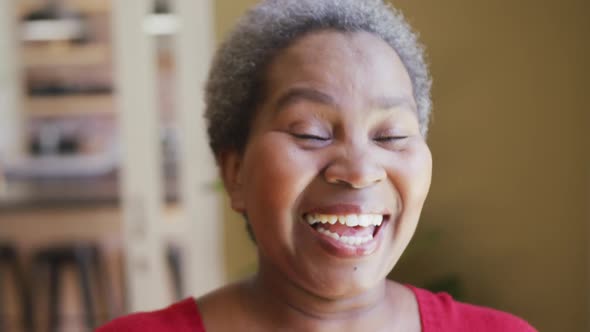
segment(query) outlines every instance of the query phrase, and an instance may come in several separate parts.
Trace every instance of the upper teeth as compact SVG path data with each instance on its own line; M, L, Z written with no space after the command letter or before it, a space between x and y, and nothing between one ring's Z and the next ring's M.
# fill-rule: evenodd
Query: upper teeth
M379 214L365 214L337 215L315 214L309 214L305 217L307 222L311 225L317 223L328 224L334 224L337 222L343 225L350 227L360 226L364 227L373 226L380 226L383 220L383 215Z

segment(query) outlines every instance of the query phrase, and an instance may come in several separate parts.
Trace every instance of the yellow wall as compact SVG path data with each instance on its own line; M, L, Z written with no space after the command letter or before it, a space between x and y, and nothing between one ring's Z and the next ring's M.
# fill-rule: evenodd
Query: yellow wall
M587 331L589 322L589 250L590 154L588 133L589 111L584 99L588 89L590 46L588 42L590 3L586 0L548 1L532 0L510 1L424 0L420 1L400 0L395 2L419 32L428 49L434 78L434 99L435 115L429 140L434 156L434 178L430 197L425 208L418 236L433 229L441 230L441 239L417 259L402 261L398 273L406 279L419 283L447 273L457 273L463 281L467 300L509 311L526 318L541 331ZM227 226L228 274L235 279L252 267L255 257L244 230L242 221L228 210ZM216 1L218 37L223 36L245 8L256 1Z
M423 215L422 229L441 228L444 235L438 246L430 251L422 264L425 271L416 271L414 275L439 274L443 272L459 272L465 283L468 300L514 312L528 319L542 331L588 331L588 265L589 180L590 158L587 107L589 43L590 22L588 16L590 5L586 0L551 1L526 0L514 1L406 0L397 2L420 32L429 50L435 82L434 91L435 117L429 142L434 156L434 176L431 194Z
M255 248L247 235L242 217L233 212L229 207L227 200L223 201L223 210L225 214L225 243L226 259L225 266L228 277L232 281L241 278L250 274L255 270L256 262ZM221 41L245 10L258 1L252 0L215 0L215 18L216 34L218 42L222 42Z

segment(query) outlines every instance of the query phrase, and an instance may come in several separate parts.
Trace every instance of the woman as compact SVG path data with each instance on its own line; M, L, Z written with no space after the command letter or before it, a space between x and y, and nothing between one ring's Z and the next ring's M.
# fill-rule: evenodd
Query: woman
M207 85L206 116L209 122L209 138L233 209L243 214L258 248L259 272L252 278L217 290L196 300L188 299L157 312L136 314L115 321L98 331L425 331L535 331L527 323L509 314L456 302L445 294L435 294L385 279L413 236L430 184L432 159L425 140L430 110L430 79L421 46L399 13L377 0L269 0L261 3L246 14L217 53Z

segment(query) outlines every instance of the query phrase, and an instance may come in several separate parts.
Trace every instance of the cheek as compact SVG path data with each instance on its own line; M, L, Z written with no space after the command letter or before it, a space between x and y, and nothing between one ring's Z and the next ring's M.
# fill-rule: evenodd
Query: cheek
M432 157L429 149L425 143L419 147L419 153L415 154L408 164L409 170L408 169L409 176L412 180L412 185L409 191L411 196L415 199L417 204L423 205L430 188L432 173Z
M254 140L250 146L246 156L244 178L246 197L246 213L252 218L283 218L291 213L300 195L316 173L314 163L305 152L290 144L284 134L278 133L269 133Z
M418 218L430 187L432 171L432 159L430 151L426 144L422 143L412 148L412 149L398 158L401 158L394 163L400 166L390 170L390 176L398 188L402 207L403 214L410 215L416 219Z
M392 230L396 239L393 245L397 248L391 252L392 257L391 261L395 264L409 243L416 229L423 205L430 187L430 183L432 164L431 155L428 148L425 144L412 152L400 157L396 162L399 166L390 170L390 177L396 186L401 206L396 217L396 222L395 226Z

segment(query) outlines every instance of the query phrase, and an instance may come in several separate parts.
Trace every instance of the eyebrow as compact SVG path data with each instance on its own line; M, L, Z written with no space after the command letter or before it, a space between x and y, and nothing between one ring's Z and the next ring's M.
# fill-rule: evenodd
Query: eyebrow
M333 106L337 106L337 101L330 95L316 89L304 87L299 87L291 89L277 100L275 109L280 111L291 105L303 100ZM397 96L393 97L387 96L382 96L374 99L371 103L373 107L379 110L389 110L403 106L411 111L415 111L413 104L406 96Z

